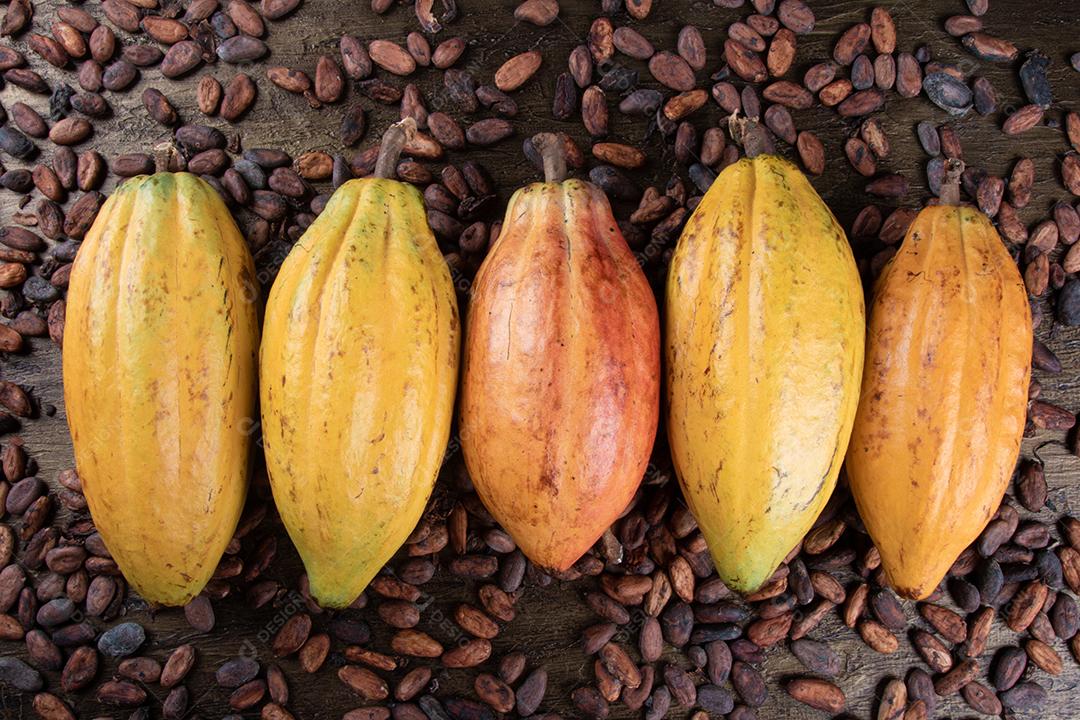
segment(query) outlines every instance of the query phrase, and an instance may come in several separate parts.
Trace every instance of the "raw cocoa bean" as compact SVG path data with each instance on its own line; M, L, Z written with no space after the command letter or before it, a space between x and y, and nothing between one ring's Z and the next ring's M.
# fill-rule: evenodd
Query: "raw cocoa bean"
M474 688L479 699L496 711L502 713L507 713L513 710L515 705L515 698L514 691L504 682L495 676L485 673L481 673L474 679Z
M842 712L847 704L843 691L836 685L825 680L812 678L795 678L786 683L785 688L789 695L797 701L824 712L835 714Z
M320 56L316 63L315 82L315 95L318 100L324 103L333 103L341 98L345 89L345 80L341 70L336 62L331 56L325 54Z
M406 50L395 43L385 40L372 40L367 47L369 57L374 64L394 75L405 76L412 74L416 69L416 62Z
M238 120L249 110L256 98L257 88L253 80L247 74L239 73L225 86L220 108L221 116L230 123Z
M962 37L961 42L966 49L980 59L992 62L1010 62L1016 59L1019 54L1017 47L1012 43L1006 40L992 36L982 32L972 32Z
M502 64L495 73L494 79L496 87L505 92L510 92L519 88L539 69L542 59L541 52L533 50L514 56Z
M167 127L171 127L178 122L178 114L166 96L158 90L154 88L148 88L143 92L142 100L148 114L157 122Z
M934 690L940 696L946 696L954 694L974 679L979 674L979 666L977 661L973 659L966 659L956 665L949 671L934 681Z
M218 44L216 51L218 58L224 62L232 64L237 64L255 61L261 58L267 54L268 48L264 42L257 38L245 35L237 35Z
M862 53L868 45L871 37L871 28L869 24L859 23L847 29L833 47L833 60L842 66L850 65L856 57Z
M797 40L795 34L787 28L781 28L776 33L769 45L766 61L767 71L773 77L780 77L787 74L794 61L797 49ZM817 91L812 88L807 88L812 92Z
M539 27L546 27L555 21L559 13L559 5L557 0L526 0L515 8L514 19L527 22Z
M831 82L826 85L819 91L818 96L819 100L827 107L834 107L842 102L851 95L854 90L852 83L847 79L839 79Z
M197 68L202 62L202 49L197 43L187 40L183 40L172 45L166 52L160 64L160 69L163 75L168 78L179 78Z
M731 68L739 77L748 82L764 82L768 76L768 70L764 62L750 49L735 40L727 39L724 45L724 58ZM650 70L656 78L656 74L652 67L653 62L663 53L658 53L650 62ZM657 78L662 84L673 87L667 83ZM693 88L692 81L690 87L685 89ZM686 84L684 77L682 84Z
M338 678L354 692L366 700L373 701L385 700L389 695L389 688L384 680L368 669L352 665L345 665L338 670Z
M842 663L840 658L829 646L824 643L806 638L802 638L793 641L790 647L792 652L807 669L819 674L830 676L838 675L842 668Z
M903 97L907 98L916 97L920 92L923 86L923 73L920 65L913 55L902 51L897 57L896 80L896 91ZM963 98L963 91L955 91L949 95L948 99L955 102ZM938 88L942 82L940 79L933 81L934 92L941 96L944 92Z

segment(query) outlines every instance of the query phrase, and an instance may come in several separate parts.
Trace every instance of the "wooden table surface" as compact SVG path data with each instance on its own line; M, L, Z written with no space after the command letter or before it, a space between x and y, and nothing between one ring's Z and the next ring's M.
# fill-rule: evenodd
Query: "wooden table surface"
M1042 127L1010 140L998 130L1009 106L1023 103L1015 68L976 61L941 29L945 16L966 11L961 0L890 2L898 26L900 51L927 44L935 57L962 63L966 72L988 76L999 91L1003 111L987 118L974 114L953 121L923 97L905 101L892 92L880 117L894 148L881 169L905 173L912 181L911 193L900 203L916 207L926 196L923 155L913 134L917 121L952 122L962 138L967 163L1003 175L1022 154L1037 159L1035 199L1020 215L1028 223L1044 218L1055 201L1069 196L1057 177L1056 162L1067 148L1062 131ZM363 0L306 0L297 13L270 26L270 57L246 69L257 81L260 95L253 111L231 130L241 133L243 147L281 147L295 154L313 149L341 152L337 132L346 102L312 111L304 100L273 87L262 73L269 63L312 69L319 52L334 52L341 33L401 40L417 25L410 6L400 6L377 18ZM461 34L469 39L464 65L487 79L504 59L524 50L539 47L546 57L540 73L514 96L520 107L515 137L492 148L470 151L466 157L483 162L497 181L504 202L511 190L539 176L521 157L521 140L536 131L557 128L588 144L580 122L554 122L550 116L553 83L571 48L581 42L600 3L565 0L559 22L542 29L513 21L511 0L460 0L461 17L441 35ZM581 598L592 580L526 589L517 615L495 642L497 657L511 649L525 650L532 664L546 664L551 678L544 708L575 716L568 693L592 679L591 661L579 649L580 630L595 621ZM253 650L264 663L272 660L268 644L258 633L275 622L275 608L249 612L238 599L216 602L217 627L206 637L191 630L178 610L149 613L134 606L129 617L145 624L150 639L145 651L160 658L179 642L195 642L201 655L191 682L195 717L218 717L228 712L225 691L212 686L212 672L224 659ZM1042 0L995 0L985 18L988 31L1012 39L1021 49L1042 48L1053 60L1051 76L1058 103L1050 115L1060 120L1062 109L1080 109L1080 74L1068 67L1068 55L1080 49L1075 3ZM0 376L32 388L40 403L56 405L57 414L27 422L22 434L43 478L54 484L57 472L74 465L63 406L59 352L48 340L35 340L31 353L4 358ZM159 88L173 100L185 120L227 128L221 119L206 120L193 106L197 78L207 72L226 82L237 69L217 64L180 81L164 80L155 69L146 70L137 88L111 96L115 117L98 123L90 144L105 155L148 150L170 134L148 118L138 97L148 84ZM871 718L882 683L919 663L906 639L900 652L886 657L872 651L833 616L812 633L840 650L846 666L838 681L847 693L850 716ZM827 173L812 181L846 228L868 199L842 153L842 144L858 127L821 107L794 114L799 128L815 130L825 142L829 157ZM701 0L657 0L648 21L632 23L660 48L671 48L683 23L694 23L706 33L710 73L719 68L724 29L749 11L721 9ZM360 704L328 667L314 677L305 677L294 658L281 662L291 681L290 709L300 718L333 718ZM1065 371L1053 377L1036 372L1046 400L1080 411L1080 330L1043 323L1037 333L1061 358ZM869 17L870 4L845 0L811 0L818 23L811 35L801 37L795 74L826 56L841 31ZM1055 508L1072 513L1080 499L1080 462L1064 447L1064 434L1043 432L1025 442L1024 454L1049 441L1041 450ZM612 113L613 137L646 148L650 162L638 181L663 185L673 173L685 174L662 137L646 135L646 123ZM786 648L775 647L764 667L770 681L770 700L758 713L761 718L811 717L820 715L788 699L777 682L801 670ZM427 587L432 604L420 626L442 640L452 640L453 624L438 619L475 590L443 572ZM1076 717L1080 669L1060 642L1057 648L1066 658L1066 671L1057 678L1041 675L1053 702L1039 717ZM301 567L282 530L282 548L268 575L295 586ZM440 693L471 693L472 672L439 672ZM369 110L369 144L397 111L359 98ZM0 718L29 716L28 700L6 690L0 696ZM444 99L437 72L417 76L432 110ZM22 99L44 112L46 101L9 85L0 95L5 106ZM699 131L722 120L723 112L712 102L691 118ZM973 716L958 696L940 704L938 717ZM59 0L37 2L35 27L48 27ZM79 716L127 716L79 698ZM0 192L0 210L5 224L16 207L17 195ZM1013 635L997 623L986 658ZM282 251L274 247L260 257L260 266L272 270ZM641 62L618 60L641 71L641 86L656 87ZM47 67L45 76L74 84L73 76ZM0 644L0 653L22 653L21 644ZM99 4L90 1L86 9L101 17ZM377 631L376 646L385 641L385 628ZM628 715L616 703L613 717ZM652 277L661 277L658 264L651 265ZM689 712L673 709L672 718Z

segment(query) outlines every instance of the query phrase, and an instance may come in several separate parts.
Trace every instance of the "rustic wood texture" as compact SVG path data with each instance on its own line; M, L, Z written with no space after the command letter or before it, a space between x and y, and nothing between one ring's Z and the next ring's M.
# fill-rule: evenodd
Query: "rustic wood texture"
M265 80L267 64L295 65L312 73L318 53L334 52L341 33L400 40L418 26L410 6L399 5L384 17L375 16L363 0L307 0L294 15L269 25L270 57L245 68L259 84L259 97L253 110L236 126L202 116L193 106L197 79L207 72L226 82L238 69L218 63L179 81L164 80L154 68L144 70L139 84L124 94L109 94L115 117L96 123L95 135L79 149L92 146L106 156L148 150L171 135L147 116L139 98L144 87L156 86L174 101L185 121L207 123L241 135L243 147L280 147L295 154L316 148L340 153L337 131L344 108L359 97L352 91L346 101L317 110ZM990 117L950 118L923 98L905 100L890 92L885 110L877 114L887 129L894 150L880 168L905 173L913 184L902 204L917 205L926 195L923 155L913 134L916 121L952 122L962 136L967 162L1002 175L1021 154L1037 159L1035 200L1020 216L1029 223L1046 217L1055 200L1070 197L1058 178L1056 161L1068 147L1061 130L1042 127L1010 140L998 131L1009 107L1023 103L1015 68L976 61L942 30L943 18L966 10L960 0L889 3L898 25L900 51L927 44L935 57L961 63L966 72L990 77L1001 96L1002 111ZM545 53L541 72L514 95L520 107L515 137L493 148L469 151L466 157L482 162L495 176L503 201L515 187L540 177L521 157L521 141L535 131L561 129L586 142L579 122L555 122L549 117L553 80L599 10L599 2L565 1L559 21L544 30L512 21L513 1L461 0L462 17L440 33L440 38L461 34L470 40L462 64L485 81L507 57L535 46ZM592 680L592 661L579 651L579 632L594 620L581 598L592 580L524 591L517 617L495 641L496 657L512 649L526 651L531 665L547 665L551 679L543 708L575 717L569 691ZM221 662L240 653L253 653L264 663L273 662L267 636L283 619L278 609L249 612L238 598L215 603L217 626L208 636L193 632L177 609L151 613L134 601L127 616L146 625L149 637L145 652L161 659L180 642L194 642L200 654L190 684L194 717L220 717L228 712L226 691L213 686L212 673ZM988 31L1011 39L1022 49L1041 48L1052 57L1051 78L1058 102L1049 117L1060 120L1062 108L1079 109L1080 74L1068 67L1068 55L1080 48L1074 3L1043 0L994 0L985 20ZM73 464L63 407L59 352L48 340L35 340L32 352L4 359L1 376L31 388L42 404L56 406L55 414L27 422L21 433L44 478L54 484L57 473ZM876 655L833 616L812 634L839 649L846 663L839 680L848 697L848 715L872 718L883 683L919 663L906 639L894 656ZM858 128L824 108L795 113L797 126L818 132L828 149L828 170L813 182L846 228L867 198L842 153L842 142ZM628 21L660 48L672 48L680 26L692 22L704 31L710 58L699 82L719 68L724 28L749 10L724 10L701 0L661 0L645 22ZM312 678L305 675L294 658L282 660L293 693L289 706L298 718L333 718L362 703L337 679L330 664ZM794 76L828 55L832 43L850 24L868 19L871 3L846 0L812 1L818 22L812 34L800 37ZM1044 322L1036 333L1060 356L1066 371L1052 378L1036 371L1045 398L1073 410L1080 409L1080 331ZM1024 443L1026 456L1040 445L1054 505L1061 513L1078 510L1080 463L1064 446L1064 434L1042 432ZM642 147L650 154L647 169L636 176L642 183L664 184L673 173L685 174L663 137L646 134L646 123L613 114L612 136ZM441 572L429 586L421 627L449 645L460 631L448 619L456 602L475 594L470 585ZM770 699L757 715L762 718L812 717L818 714L787 698L780 682L803 669L784 647L769 651ZM1062 642L1055 648L1066 657L1066 672L1057 678L1039 674L1053 701L1039 717L1074 718L1080 670ZM293 586L302 568L282 532L281 553L267 574ZM441 694L471 694L472 671L436 672ZM368 146L395 116L392 109L358 98L369 110ZM431 110L445 105L440 73L428 71L417 75ZM29 717L29 700L5 689L0 695L0 717ZM81 717L125 717L128 713L98 706L84 694L71 699ZM46 100L9 85L0 95L5 107L20 99L45 112ZM267 282L287 247L273 242L259 259ZM700 131L722 120L722 111L712 102L690 119ZM49 27L59 0L37 2L34 29ZM957 695L941 702L937 717L972 715ZM998 620L983 664L1013 635ZM19 198L6 190L0 194L0 216L7 222ZM36 62L34 66L50 80L74 83L74 76ZM641 71L641 86L657 87L641 63L616 56L618 62ZM375 620L376 647L385 647L386 630ZM6 643L0 653L24 654L20 644ZM101 18L100 5L88 2L87 10ZM649 267L654 281L662 275L655 262ZM689 709L672 709L671 717L685 717ZM627 716L621 705L614 705L613 717ZM102 668L102 678L116 667L111 660ZM371 609L347 613L371 619ZM165 693L152 685L155 705ZM622 636L636 644L633 627ZM905 603L914 624L914 605Z

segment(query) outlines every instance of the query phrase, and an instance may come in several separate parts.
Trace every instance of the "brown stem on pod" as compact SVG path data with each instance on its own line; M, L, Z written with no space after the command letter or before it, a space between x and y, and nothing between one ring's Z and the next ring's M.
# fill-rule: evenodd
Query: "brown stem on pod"
M406 117L388 128L383 135L373 174L376 178L395 178L399 158L404 148L415 136L417 128L415 120L411 117Z
M961 178L965 168L963 161L959 159L951 159L946 160L944 164L945 174L939 197L941 204L954 206L960 204L960 188Z
M543 132L532 136L532 143L536 151L540 153L542 159L545 182L562 182L567 177L567 167L564 142L556 133Z
M729 118L729 132L734 142L742 146L746 156L750 158L765 154L776 154L775 145L768 130L755 118L749 118L739 117L738 112L734 112Z
M153 154L155 168L155 172L170 172L175 171L180 168L179 153L174 143L170 141L160 143L154 147Z

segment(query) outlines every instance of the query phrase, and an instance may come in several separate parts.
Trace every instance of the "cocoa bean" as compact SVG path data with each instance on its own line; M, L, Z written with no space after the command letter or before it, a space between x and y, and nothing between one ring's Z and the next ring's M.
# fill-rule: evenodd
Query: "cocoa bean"
M1009 41L980 32L971 32L964 36L961 40L963 46L978 58L991 62L1010 62L1016 59L1019 54L1017 47Z
M459 37L455 37L442 41L437 45L432 54L432 65L439 69L447 69L453 66L462 55L466 47L465 40Z
M768 70L764 62L750 49L735 40L727 39L724 45L724 58L731 68L739 77L748 82L764 82L768 76ZM656 78L657 73L652 68L652 64L660 53L650 61L650 70ZM673 87L667 83L657 78L661 83ZM689 87L685 90L693 87L692 82ZM684 89L675 87L676 90ZM686 84L684 79L682 84Z
M314 86L316 99L324 103L332 103L341 98L345 88L345 80L341 70L333 58L325 54L320 56L316 64L315 82Z
M406 50L395 43L385 40L372 40L368 46L368 55L374 64L394 75L405 76L412 74L416 69L416 62Z
M614 51L614 29L611 20L606 17L598 17L591 24L587 39L587 47L593 61L599 64L605 63L613 57Z
M217 46L216 53L219 59L226 63L237 64L258 60L267 54L268 48L264 42L257 38L245 35L237 35L222 42Z
M974 679L979 674L979 663L973 659L966 659L956 665L949 671L934 681L934 689L937 694L944 697L955 693Z
M803 80L803 85L811 92L818 92L835 79L836 71L836 66L830 62L816 64L809 68L804 75Z
M485 673L481 673L474 679L474 688L479 699L496 711L502 713L510 712L514 708L515 698L513 690L504 682L495 676Z
M777 31L770 44L766 59L767 72L773 77L779 77L785 75L791 67L795 59L797 48L797 40L795 34L787 28L782 28ZM817 92L812 88L807 88L812 92Z
M539 69L542 59L541 52L533 50L514 56L502 64L495 73L494 79L496 87L505 92L510 92L519 88Z
M526 0L515 8L514 17L517 20L528 22L539 27L545 27L554 22L559 13L559 5L557 0Z
M250 109L256 98L257 88L253 80L247 74L239 73L225 86L220 108L221 116L230 123L238 120Z
M389 695L389 688L384 680L368 669L351 665L345 665L338 670L338 678L353 691L366 700L377 701L386 699Z
M813 96L809 91L793 82L780 80L771 84L764 89L762 94L765 99L796 110L809 109L813 104Z
M856 57L862 53L868 45L871 37L871 26L865 23L859 23L847 29L833 47L833 60L842 66L850 65Z
M789 695L797 701L819 710L832 714L836 714L842 712L847 704L843 691L836 685L825 680L812 678L795 678L786 683L785 688Z
M148 114L157 122L167 127L171 127L178 122L178 114L166 96L158 90L154 88L148 88L143 92L142 100Z
M813 175L821 175L825 169L825 156L824 147L816 135L809 131L803 131L798 134L797 141L797 147L800 158L807 172Z
M484 662L491 656L491 642L485 639L477 638L462 642L457 646L443 653L440 661L448 668L459 668L474 667Z

